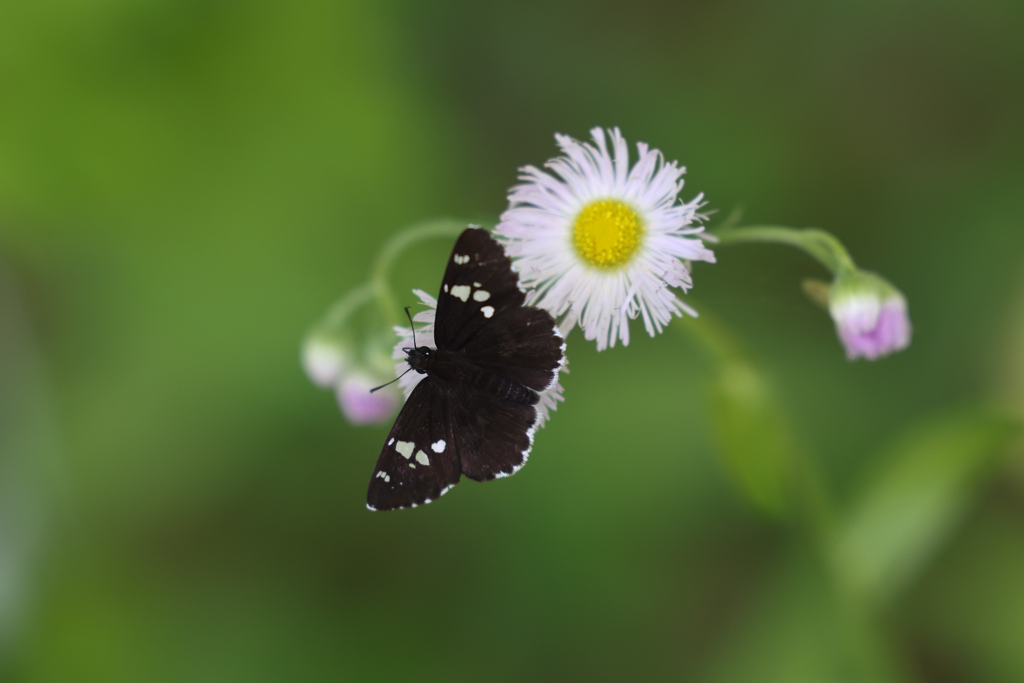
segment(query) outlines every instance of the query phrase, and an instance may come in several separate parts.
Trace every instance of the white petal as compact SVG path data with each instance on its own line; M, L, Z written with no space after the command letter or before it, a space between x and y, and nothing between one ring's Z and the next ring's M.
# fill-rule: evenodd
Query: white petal
M578 324L588 340L594 340L600 350L629 342L629 321L640 316L646 331L653 336L663 330L673 317L696 312L681 302L669 288L689 289L693 279L684 261L714 262L715 256L697 236L703 229L694 223L703 194L686 203L677 203L686 170L675 162L666 162L660 151L640 142L636 145L638 160L631 167L628 146L619 129L591 129L592 144L557 133L555 138L564 155L545 162L545 171L531 165L520 169L520 183L509 191L509 206L494 233L502 240L524 287L531 292L531 302L550 311L565 331ZM644 228L641 245L629 263L618 269L595 269L576 253L572 238L575 218L582 209L596 199L616 199L636 210Z

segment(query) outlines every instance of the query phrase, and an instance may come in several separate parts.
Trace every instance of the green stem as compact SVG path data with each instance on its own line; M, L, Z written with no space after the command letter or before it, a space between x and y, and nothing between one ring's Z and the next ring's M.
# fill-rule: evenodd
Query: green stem
M798 441L793 447L790 461L789 484L797 521L813 545L819 548L830 548L834 538L835 512L825 480L816 463ZM743 364L755 370L766 385L770 382L749 358L742 345L733 332L709 314L703 312L698 320L680 318L672 324L685 334L715 360L720 372L729 364ZM786 431L791 434L797 433L789 424ZM823 559L831 553L822 551ZM779 419L786 419L780 410Z
M720 364L740 360L744 355L739 342L726 328L716 321L712 315L702 314L697 321L681 317L674 320L671 325L677 329L699 345L702 350Z
M855 265L847 250L838 239L826 231L816 228L797 229L784 226L764 225L725 228L711 234L718 238L720 244L724 245L748 242L771 243L785 244L801 249L817 260L834 275L844 270L855 269Z
M320 336L333 337L341 328L354 311L373 299L374 289L370 283L363 283L347 293L333 304L317 323L313 327L306 337Z
M817 462L791 425L781 424L781 432L793 435L785 465L785 478L793 523L813 554L830 587L841 620L849 667L858 674L858 679L889 683L906 680L906 675L880 629L845 582L835 552L837 515L827 483ZM769 380L749 358L741 342L729 328L707 313L702 313L699 320L680 318L672 323L712 359L718 373L725 373L733 366L745 366L755 372L769 395L777 395L771 389ZM774 419L787 422L785 410L774 411Z
M398 306L390 287L390 274L397 257L408 248L417 243L437 238L458 236L467 226L467 222L453 219L437 219L415 225L394 235L379 253L374 262L371 272L370 284L379 309L391 325L400 324L403 320L397 311Z

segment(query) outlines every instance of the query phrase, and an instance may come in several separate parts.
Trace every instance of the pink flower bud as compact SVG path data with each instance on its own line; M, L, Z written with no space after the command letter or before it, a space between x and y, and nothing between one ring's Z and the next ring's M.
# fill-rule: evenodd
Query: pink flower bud
M370 390L381 383L359 373L354 373L343 378L336 392L340 409L348 421L356 425L367 425L384 423L390 420L398 404L398 392L393 385L370 394Z
M885 280L871 273L859 272L838 278L829 295L829 309L848 359L853 360L861 357L874 360L906 348L910 344L912 331L905 298Z

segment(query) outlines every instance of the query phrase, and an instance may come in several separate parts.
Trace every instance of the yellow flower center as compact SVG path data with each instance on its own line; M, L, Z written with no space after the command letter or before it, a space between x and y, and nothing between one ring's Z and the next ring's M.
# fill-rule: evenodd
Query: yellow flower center
M574 223L573 236L574 245L579 255L590 265L597 268L611 269L621 266L628 262L638 249L643 233L643 227L636 212L619 200L600 200L587 205L577 216Z

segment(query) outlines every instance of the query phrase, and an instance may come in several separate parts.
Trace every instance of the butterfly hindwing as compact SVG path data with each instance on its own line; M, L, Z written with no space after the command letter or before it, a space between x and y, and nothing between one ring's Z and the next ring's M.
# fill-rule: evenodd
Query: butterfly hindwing
M451 392L427 376L415 387L395 421L379 457L370 482L367 497L367 506L373 510L386 510L415 506L435 500L458 482L460 475L459 459L455 448L454 427L458 419Z
M533 405L509 402L491 394L475 392L469 400L458 402L455 407L458 427L455 442L463 474L479 482L512 475L524 465L532 447L533 435L538 413Z
M435 341L439 349L453 350L461 348L476 332L507 310L522 307L526 296L518 287L518 278L512 269L511 262L500 245L483 228L468 228L457 240L448 261L438 298L435 326Z
M538 392L544 391L552 386L564 361L565 343L554 320L548 312L541 309L528 307L509 308L494 317L493 321L479 329L462 349L466 360L476 366L516 381Z

